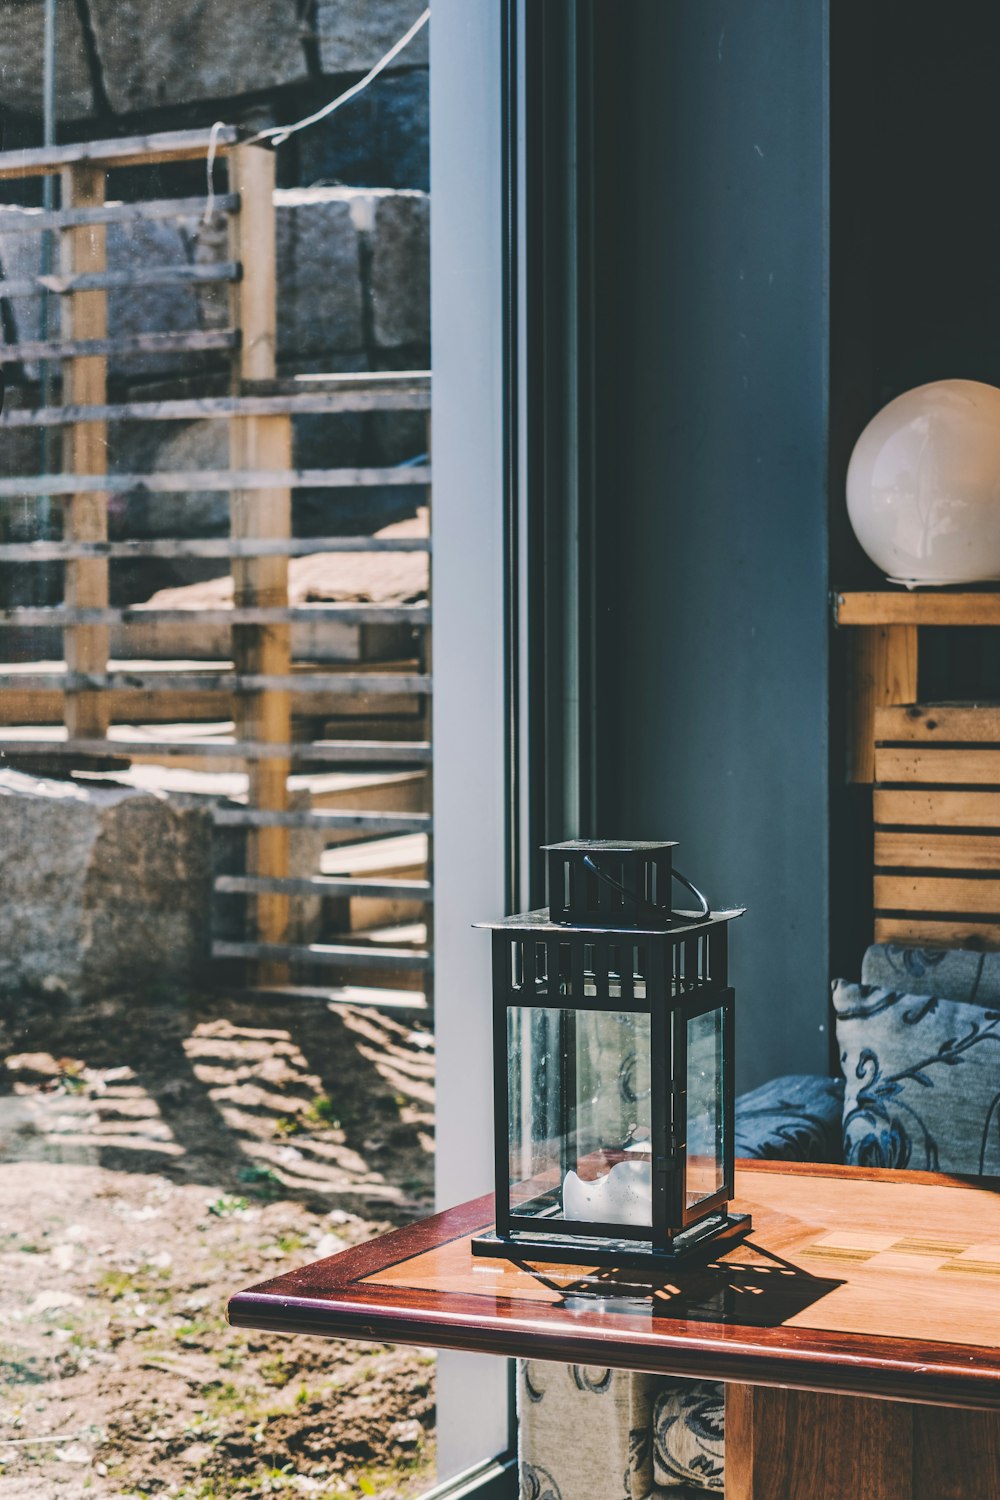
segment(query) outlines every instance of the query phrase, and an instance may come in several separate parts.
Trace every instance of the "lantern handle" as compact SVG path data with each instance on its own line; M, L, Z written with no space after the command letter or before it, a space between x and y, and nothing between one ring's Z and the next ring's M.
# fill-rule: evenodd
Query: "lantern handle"
M664 914L663 909L639 898L623 884L605 871L601 869L591 855L585 854L583 858L584 865L601 880L615 888L619 893L654 912L661 918ZM702 892L680 872L673 868L672 877L686 888L697 900L701 908L695 915L695 920L707 919L711 914L710 904ZM691 915L670 910L669 914L671 918Z

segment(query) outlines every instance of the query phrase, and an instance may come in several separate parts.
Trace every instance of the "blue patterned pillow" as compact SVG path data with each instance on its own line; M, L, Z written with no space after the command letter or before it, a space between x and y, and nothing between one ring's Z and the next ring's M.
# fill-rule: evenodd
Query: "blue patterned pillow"
M722 1385L707 1381L679 1381L665 1386L656 1399L653 1418L655 1484L664 1488L688 1484L712 1493L721 1494L724 1489L724 1398Z
M833 992L841 1065L846 1081L844 1112L844 1159L846 1164L1000 1176L1000 1009L868 985L836 981Z

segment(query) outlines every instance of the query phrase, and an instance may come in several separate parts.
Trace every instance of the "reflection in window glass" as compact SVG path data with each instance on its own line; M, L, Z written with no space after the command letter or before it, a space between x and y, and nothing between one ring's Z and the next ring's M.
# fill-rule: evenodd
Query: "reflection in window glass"
M723 1066L724 1011L720 1008L689 1019L687 1023L687 1204L689 1208L723 1188L725 1168L723 1136L724 1123Z

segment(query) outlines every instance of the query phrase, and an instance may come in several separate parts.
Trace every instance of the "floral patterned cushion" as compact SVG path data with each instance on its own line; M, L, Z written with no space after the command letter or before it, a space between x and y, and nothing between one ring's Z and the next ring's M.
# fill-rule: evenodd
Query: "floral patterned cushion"
M1000 1175L1000 1006L945 999L925 992L837 981L834 991L837 1037L846 1084L843 1124L845 1162L852 1165L905 1168L973 1174Z
M695 1483L702 1492L722 1494L724 1490L724 1396L722 1386L716 1382L686 1381L666 1384L655 1400L653 1423L654 1444L653 1453L654 1482L664 1487Z
M737 1098L735 1106L735 1153L736 1157L809 1162L837 1162L841 1161L844 1080L810 1075L790 1075L775 1079Z
M930 949L897 944L872 944L864 955L861 978L863 983L918 995L935 995L950 1000L989 1005L1000 1005L1000 952L987 952L959 949Z

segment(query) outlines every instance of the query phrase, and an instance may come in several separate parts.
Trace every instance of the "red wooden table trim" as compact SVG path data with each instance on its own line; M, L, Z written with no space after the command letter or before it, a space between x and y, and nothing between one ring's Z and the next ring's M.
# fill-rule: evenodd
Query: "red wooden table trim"
M569 1308L486 1291L475 1293L373 1283L368 1278L492 1224L492 1197L486 1196L237 1293L229 1302L228 1317L233 1325L280 1332L303 1332L329 1337L403 1343L765 1385L775 1385L991 1410L1000 1409L1000 1348L784 1326L747 1326L662 1315L652 1328L649 1313L602 1308L599 1299ZM980 1191L1000 1191L1000 1181L786 1163L740 1162L740 1170L785 1175L919 1183ZM671 1273L670 1280L682 1285L688 1271Z

